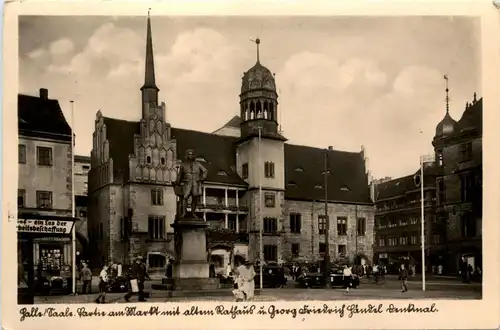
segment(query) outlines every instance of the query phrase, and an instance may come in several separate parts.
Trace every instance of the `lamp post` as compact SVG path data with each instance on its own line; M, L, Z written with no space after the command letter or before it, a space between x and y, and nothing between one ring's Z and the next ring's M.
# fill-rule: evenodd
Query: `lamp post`
M262 208L263 204L262 199L262 166L261 143L261 132L262 128L260 125L258 128L258 157L259 179L259 212L258 216L259 222L259 259L260 261L259 266L260 288L262 291L263 287L263 263L264 259L263 252L263 231Z
M72 100L70 101L71 105L71 184L72 190L71 194L72 216L74 220L76 218L75 211L75 189L74 184L75 186L74 173L74 149L75 145L74 122L74 101ZM76 224L73 224L72 233L72 294L76 296L76 254L77 256L76 249Z
M325 149L324 154L324 190L325 194L324 199L324 207L326 227L325 234L325 244L326 248L324 258L324 272L325 284L326 288L331 288L330 275L330 253L329 238L330 224L328 210L328 151L329 150Z

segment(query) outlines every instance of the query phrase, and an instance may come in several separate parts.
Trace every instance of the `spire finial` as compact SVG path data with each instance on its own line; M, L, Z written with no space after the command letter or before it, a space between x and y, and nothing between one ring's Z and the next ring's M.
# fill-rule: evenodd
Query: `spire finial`
M476 103L477 101L477 96L476 92L474 92L473 97L473 103Z
M145 61L145 77L144 84L141 90L155 90L155 93L151 94L146 92L143 96L148 98L148 103L157 103L157 93L159 90L156 85L155 76L154 60L153 47L152 34L150 14L151 8L148 9L147 24L146 46Z
M446 75L444 75L444 77L446 84L446 91L445 89L446 93L446 112L448 115L449 111L449 100L450 102L449 93L448 80L448 76Z
M260 40L258 37L254 40L255 39L250 39L253 43L254 41L257 47L257 63L260 63L260 57L259 48Z
M150 16L151 8L148 8L148 19Z

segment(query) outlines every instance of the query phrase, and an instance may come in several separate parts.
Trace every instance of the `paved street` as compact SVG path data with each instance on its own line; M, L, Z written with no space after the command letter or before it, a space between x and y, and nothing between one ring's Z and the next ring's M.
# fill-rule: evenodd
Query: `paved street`
M398 280L390 277L384 283L372 284L370 279L364 279L359 289L354 289L349 293L345 293L340 287L329 290L319 288L315 289L308 289L296 288L293 282L281 289L264 289L260 296L256 296L255 301L283 301L306 300L340 300L363 299L481 299L482 292L481 283L464 284L456 279L433 279L426 282L426 292L421 291L421 280L413 279L408 282L409 291L401 294ZM160 281L148 281L145 286L147 291L151 292L151 297L147 302L157 302L210 301L233 301L233 296L211 297L167 298L165 291L157 290L151 290L151 285ZM47 296L35 298L35 303L47 304L58 303L92 303L96 298L97 294L89 295L67 296ZM112 293L107 295L107 302L112 303L124 303L123 294ZM137 302L136 298L132 297L131 302ZM94 287L94 293L98 288Z

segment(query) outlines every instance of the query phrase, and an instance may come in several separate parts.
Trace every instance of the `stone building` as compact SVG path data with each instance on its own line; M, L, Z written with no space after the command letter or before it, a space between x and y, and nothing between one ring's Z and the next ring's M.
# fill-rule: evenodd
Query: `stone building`
M363 152L348 152L314 148L289 144L279 130L278 103L274 74L260 63L260 58L242 77L240 100L240 113L215 132L207 133L172 127L165 119L165 104L158 101L158 89L155 80L151 23L148 16L147 25L145 80L142 89L142 119L137 123L106 117L99 111L96 116L89 176L89 227L91 245L99 263L111 259L127 263L135 255L140 254L146 257L151 271L164 272L166 259L173 257L173 232L171 226L175 216L176 200L172 186L177 174L177 169L187 149L194 149L198 159L207 168L209 175L204 187L201 205L197 213L210 224L208 235L209 258L219 272L227 263L246 259L255 260L259 258L259 214L262 218L264 259L268 262L289 261L296 259L314 260L321 257L327 247L324 243L325 221L323 204L325 199L325 155L328 159L329 167L327 172L328 210L331 221L329 248L332 256L347 255L353 258L356 253L366 261L371 262L373 238L373 210ZM262 187L262 209L259 202L259 187Z
M460 260L465 257L474 268L482 264L482 99L477 100L475 93L473 101L467 104L461 119L457 122L450 116L447 103L445 116L436 128L436 133L432 143L435 150L435 162L427 165L424 171L425 203L425 246L426 261L428 271L436 270L437 266L442 265L444 273L457 273ZM374 198L376 207L375 217L376 221L375 259L383 263L390 263L409 258L418 266L416 271L420 271L421 250L420 239L420 190L416 185L415 179L420 173L415 174L373 185Z
M447 228L443 243L446 248L446 252L444 268L451 272L457 272L460 259L464 256L475 270L476 266L482 267L482 99L477 100L475 92L472 102L467 104L460 120L456 121L450 116L447 109L445 117L436 127L436 134L432 143L435 150L438 170L437 177L437 221Z
M89 156L74 155L74 161L75 203L75 215L79 220L76 224L76 230L80 235L81 245L81 249L78 250L77 260L88 260L90 257L88 248L88 226L87 222L88 202L88 173L90 169L91 162Z
M376 184L374 185L375 199L375 235L374 258L377 263L389 266L390 271L396 271L402 261L416 266L417 271L421 271L421 173L419 168L414 174ZM436 169L434 163L424 164L424 191L425 243L429 256L429 263L437 262L439 249L443 242L444 233L443 228L436 224L435 218L436 204Z
M72 161L71 129L64 116L58 101L49 98L47 89L41 88L39 96L18 94L18 160L19 166L18 189L18 255L19 261L24 263L24 269L30 273L36 268L46 273L59 276L64 266L71 266L72 262L71 230L75 221L72 217L72 183L71 179ZM78 239L82 238L77 234Z

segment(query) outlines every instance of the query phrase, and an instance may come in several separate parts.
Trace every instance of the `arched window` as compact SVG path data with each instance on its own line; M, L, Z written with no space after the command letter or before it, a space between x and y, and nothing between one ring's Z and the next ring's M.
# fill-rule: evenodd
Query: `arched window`
M149 156L147 156L147 163L150 164L151 162L151 157Z
M161 165L165 165L165 159L163 156L161 159Z
M260 100L258 100L256 104L256 106L257 118L261 118L263 117L262 114L262 105Z

